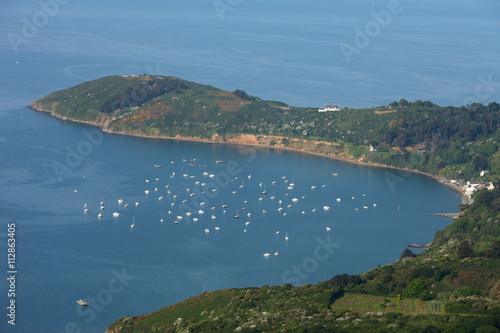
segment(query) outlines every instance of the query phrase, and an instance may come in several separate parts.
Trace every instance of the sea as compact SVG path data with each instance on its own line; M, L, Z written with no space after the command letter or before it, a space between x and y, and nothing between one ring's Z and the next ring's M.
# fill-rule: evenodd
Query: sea
M427 176L385 168L362 166L303 153L242 145L229 145L133 137L103 133L99 129L85 124L63 121L25 107L32 101L51 92L107 75L126 74L171 75L229 90L243 89L249 94L294 105L322 107L325 103L353 107L383 106L395 100L430 100L440 105L486 104L498 98L500 86L500 26L498 1L373 1L281 0L135 1L5 0L0 6L0 276L0 332L104 332L108 325L121 317L148 313L206 291L253 286L317 283L342 273L356 274L397 260L408 244L429 244L436 232L452 221L431 214L457 212L461 196ZM80 298L89 301L85 308L76 303Z

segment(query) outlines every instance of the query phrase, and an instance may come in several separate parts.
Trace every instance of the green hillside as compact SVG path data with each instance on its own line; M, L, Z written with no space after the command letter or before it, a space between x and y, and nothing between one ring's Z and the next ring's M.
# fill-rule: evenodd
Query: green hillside
M450 179L490 181L500 174L500 153L497 146L500 136L500 105L494 102L486 106L477 104L460 107L441 107L429 102L399 100L388 105L364 109L345 109L335 112L318 112L318 108L301 108L291 107L282 102L266 101L247 95L242 89L230 92L173 77L141 75L137 76L111 76L84 83L71 88L55 92L34 102L29 106L37 110L50 112L55 116L95 124L110 132L141 135L194 138L219 142L239 142L252 143L303 150L371 163L377 163L427 172ZM491 172L480 179L479 173L484 170Z

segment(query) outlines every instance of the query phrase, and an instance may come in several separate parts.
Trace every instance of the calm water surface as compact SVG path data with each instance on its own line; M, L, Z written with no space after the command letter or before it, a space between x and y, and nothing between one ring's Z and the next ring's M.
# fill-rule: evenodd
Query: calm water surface
M0 332L62 332L67 331L102 332L108 324L125 315L146 313L211 289L291 283L315 283L339 273L359 273L377 265L395 261L408 243L426 243L451 221L428 214L457 211L459 196L428 178L384 169L361 167L304 154L234 146L158 140L99 134L92 127L64 122L24 108L29 102L53 91L107 75L148 73L176 76L230 90L243 89L252 95L300 106L321 106L327 102L356 107L384 105L400 98L430 100L442 105L461 105L475 99L484 104L497 98L500 44L499 1L401 1L402 10L348 62L339 45L354 43L356 27L363 28L375 19L372 13L387 10L387 2L357 0L346 3L323 0L242 1L220 17L214 7L214 1L149 1L67 1L33 32L23 35L24 22L43 17L38 0L6 0L0 6L0 257L0 276L5 282L7 224L15 220L17 233L16 327L7 325L5 313L0 313ZM7 308L6 285L0 284L0 308ZM74 300L83 298L91 301L88 309L79 308ZM205 202L203 215L197 216L199 198ZM11 34L25 38L14 48ZM392 187L389 180L400 179ZM187 217L187 209L196 211Z
M408 243L426 243L450 221L428 213L457 211L460 196L426 177L385 169L362 167L304 154L242 146L220 145L137 138L103 134L89 126L64 122L27 109L17 109L2 113L1 131L2 136L1 204L3 229L10 220L17 223L18 265L18 320L23 331L62 331L67 323L75 322L84 332L101 331L112 321L124 315L135 315L152 311L204 291L222 288L282 284L316 283L340 273L359 273L377 265L395 261ZM74 301L81 298L88 299L92 304L82 311ZM402 180L393 186L387 181L395 177ZM72 151L83 153L81 159L71 155ZM112 212L120 212L120 217L113 218ZM90 211L84 214L85 203Z

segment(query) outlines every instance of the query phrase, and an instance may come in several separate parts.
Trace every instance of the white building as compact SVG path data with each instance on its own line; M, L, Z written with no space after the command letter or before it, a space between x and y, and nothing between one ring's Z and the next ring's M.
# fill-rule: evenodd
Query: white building
M468 181L466 186L465 193L470 196L475 192L485 187L484 186L484 185L477 182L472 181Z
M484 170L480 172L480 177L482 177L488 173L489 173L489 170Z
M317 111L322 112L335 111L339 111L340 109L340 105L337 105L325 104L325 108L324 109L320 109Z

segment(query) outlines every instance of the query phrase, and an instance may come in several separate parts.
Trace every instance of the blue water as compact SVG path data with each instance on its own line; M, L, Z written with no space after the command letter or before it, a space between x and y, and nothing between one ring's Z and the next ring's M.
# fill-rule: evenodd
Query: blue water
M386 104L399 98L431 100L443 105L459 105L476 100L485 103L498 98L500 65L497 60L500 27L498 2L402 1L400 11L348 61L338 46L342 43L354 44L356 26L363 28L375 19L370 12L387 10L387 2L355 1L340 5L329 1L235 1L232 10L217 14L213 1L149 1L145 3L121 1L69 1L44 18L38 1L5 1L0 6L0 243L2 281L7 275L7 224L15 220L17 241L16 326L7 325L7 288L0 286L0 332L99 332L119 317L150 312L205 291L223 288L294 283L316 283L340 273L356 273L396 260L408 243L426 243L450 221L428 213L457 211L459 196L427 177L385 169L363 167L302 154L268 149L137 138L103 134L86 125L65 122L25 108L28 103L52 91L111 74L168 74L230 90L241 89L258 96L295 105L321 106L327 102L358 107ZM27 33L25 24L39 19L36 32ZM196 223L198 197L207 204ZM74 301L83 298L91 302L83 311ZM97 216L101 200L105 206L101 220ZM195 213L187 217L186 210L194 209ZM184 218L173 224L180 213Z
M496 0L487 0L479 2L442 0L401 1L396 12L379 24L372 14L387 11L389 1L356 0L347 2L323 0L233 1L232 11L226 10L219 16L213 5L228 0L190 1L179 2L159 0L145 2L129 1L72 1L59 7L57 14L40 23L36 33L22 35L27 21L32 22L41 9L36 0L6 0L0 6L0 50L2 57L0 90L7 90L14 85L19 90L27 84L32 92L30 98L39 97L53 90L111 74L162 74L176 76L230 90L243 89L249 93L263 98L283 101L292 105L321 107L328 102L353 107L368 107L387 104L395 100L430 100L441 105L462 105L466 102L478 101L484 104L498 99L500 68L497 56L500 52L500 3ZM356 27L363 31L373 26L373 31L348 61L339 45L346 44L355 47ZM477 89L488 75L493 75L488 87ZM8 40L9 33L19 37L14 44Z
M230 287L314 283L344 272L359 273L377 265L395 261L408 243L428 243L435 231L444 227L450 221L427 213L457 211L458 195L424 176L383 169L363 167L302 154L241 146L218 145L148 139L102 134L90 126L64 122L27 109L18 109L3 113L1 128L2 169L1 174L2 236L5 237L7 221L17 221L18 266L18 321L21 331L61 331L68 322L74 322L85 332L101 331L107 324L124 315L135 315L152 311L204 291ZM97 300L83 312L78 312L75 299ZM116 285L114 270L131 277ZM265 251L272 254L268 259L262 256ZM112 212L120 212L119 218L112 217ZM89 212L84 214L84 204L88 205ZM74 150L82 160L71 155ZM192 210L194 214L187 216L184 212ZM99 210L101 200L106 208ZM91 133L92 142L84 133ZM136 228L129 228L134 220Z

